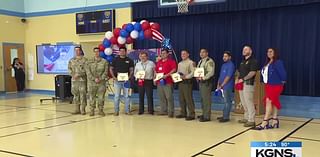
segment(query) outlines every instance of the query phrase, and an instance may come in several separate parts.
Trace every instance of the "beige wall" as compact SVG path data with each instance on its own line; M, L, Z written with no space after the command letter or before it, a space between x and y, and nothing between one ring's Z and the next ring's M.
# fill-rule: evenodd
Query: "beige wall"
M2 44L5 43L24 43L25 41L25 24L20 21L21 18L17 17L2 15L0 15L0 91L4 91L5 86L4 85L4 69L7 67L4 67L3 58L3 49Z
M85 56L93 56L92 52L92 48L102 41L105 35L88 35L82 36L76 35L75 18L75 14L65 14L63 15L48 16L42 17L37 17L29 18L27 23L25 27L26 36L25 41L25 50L27 59L29 53L33 55L34 60L36 60L36 45L44 43L51 43L53 44L57 42L67 42L82 43L85 51ZM36 74L36 63L35 61L35 69L34 80L27 82L27 88L29 89L50 90L54 90L54 75L50 74ZM131 22L131 8L123 8L121 9L116 9L116 26L118 27L125 23Z

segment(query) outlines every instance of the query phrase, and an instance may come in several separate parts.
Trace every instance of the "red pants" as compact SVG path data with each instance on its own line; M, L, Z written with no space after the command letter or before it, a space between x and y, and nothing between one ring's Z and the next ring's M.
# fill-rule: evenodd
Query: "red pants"
M267 99L271 100L271 104L275 106L278 110L281 109L281 104L279 98L279 97L281 94L283 90L283 85L274 85L266 84L265 87L265 97L263 99L264 105L266 105L266 99L269 98Z

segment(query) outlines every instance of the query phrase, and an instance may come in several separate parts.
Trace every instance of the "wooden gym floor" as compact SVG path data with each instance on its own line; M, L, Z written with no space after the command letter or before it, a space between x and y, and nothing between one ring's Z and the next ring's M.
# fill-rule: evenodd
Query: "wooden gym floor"
M9 96L0 98L0 157L16 157L23 156L46 157L188 157L192 156L203 157L213 156L216 157L250 157L250 141L302 141L303 145L302 151L304 157L314 157L320 155L320 120L303 118L281 117L280 124L280 129L276 129L261 131L250 130L235 122L243 116L233 113L231 122L227 123L219 123L216 118L222 114L219 112L213 112L213 121L205 123L201 123L197 121L187 121L180 119L171 119L166 116L148 115L137 115L137 106L132 106L134 114L129 116L122 113L117 117L113 117L113 104L112 100L107 100L105 111L108 115L104 117L96 116L92 117L79 115L72 115L73 105L66 103L53 103L49 101L40 104L39 99L50 96L30 94L25 94L24 96L12 97ZM257 122L261 122L261 117L257 117Z

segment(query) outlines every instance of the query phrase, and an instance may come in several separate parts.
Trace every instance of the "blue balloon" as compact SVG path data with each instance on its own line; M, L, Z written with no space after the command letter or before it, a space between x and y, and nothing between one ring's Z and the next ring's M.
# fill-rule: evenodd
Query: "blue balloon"
M125 28L128 33L129 31L129 33L134 30L134 28L133 24L129 23L125 26L127 27Z
M128 37L129 33L125 30L122 29L120 32L120 36L126 38Z
M107 39L104 39L103 44L105 48L109 48L111 46L111 42Z
M113 56L111 55L106 55L106 58L105 58L108 62L112 62L113 60Z
M141 24L138 22L134 24L134 30L139 31L137 32L141 31L142 27L141 29Z
M105 56L106 56L104 52L100 51L99 56L103 58L105 58Z
M139 34L138 38L139 40L143 40L144 38L144 31L140 31Z
M161 44L162 48L165 49L172 49L172 47L171 42L169 38L165 38Z

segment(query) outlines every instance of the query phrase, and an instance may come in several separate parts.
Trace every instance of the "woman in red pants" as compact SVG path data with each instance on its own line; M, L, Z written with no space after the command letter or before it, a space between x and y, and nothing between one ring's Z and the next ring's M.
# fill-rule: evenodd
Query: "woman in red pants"
M286 70L285 70L283 62L279 59L279 55L276 49L274 48L269 48L267 51L267 59L266 63L262 69L261 72L263 80L265 84L265 95L264 99L263 99L266 111L265 114L264 119L260 126L258 126L254 129L259 130L274 128L279 128L280 125L278 117L278 113L281 108L281 104L279 98L283 90L283 87L286 81L287 77Z

